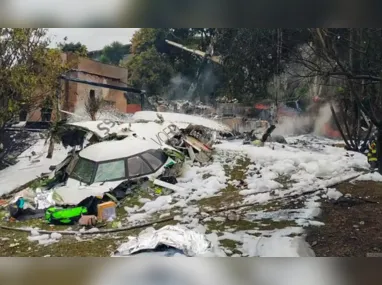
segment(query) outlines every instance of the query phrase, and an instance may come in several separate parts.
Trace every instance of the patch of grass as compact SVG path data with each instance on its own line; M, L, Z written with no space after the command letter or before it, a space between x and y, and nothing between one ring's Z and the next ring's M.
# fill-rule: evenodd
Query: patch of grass
M208 227L207 228L206 233L208 234L212 232L212 231L216 231L220 232L220 231L225 228L221 225L225 222L222 222L213 220L209 220L211 221L204 222L204 225Z
M237 245L243 244L241 243L233 240L227 239L223 239L219 241L222 247L226 248L232 251L236 249Z
M163 227L165 226L172 225L177 225L178 223L178 221L172 220L169 221L161 223L154 224L153 227L154 229L158 230Z
M292 180L290 175L279 175L278 177L274 179L277 182L283 185L283 189L287 189L291 187L292 183L293 184L298 182L294 180Z
M259 226L260 230L268 230L283 229L287 227L297 227L298 225L292 220L283 220L277 221L270 219L263 219L262 218L261 223Z
M5 210L1 210L0 208L0 221L2 221L6 216L7 212Z
M99 237L93 236L79 236L83 241L77 241L74 236L63 236L59 242L46 246L40 245L36 242L30 242L27 238L30 234L23 232L19 232L8 230L0 230L0 256L29 257L41 257L47 255L54 257L107 257L118 248L119 244L128 240L127 236L136 236L144 229L133 229L135 230L126 231L113 234L104 234ZM167 221L169 222L154 224L153 226L156 230L167 225L176 225L178 221ZM11 246L16 244L16 246Z
M132 208L136 206L141 207L145 205L139 201L140 199L144 198L148 199L153 200L155 199L154 195L149 192L148 190L144 189L142 189L128 196L120 203L120 207L118 207L116 211L117 213L117 217L126 217L127 215L126 210L125 212L124 207L128 207Z
M202 207L207 208L211 207L214 208L218 208L235 204L242 202L243 198L239 193L240 189L239 189L229 182L228 183L227 187L223 189L216 195L212 197L202 199L198 201L198 205ZM229 181L241 181L246 179L246 175L247 169L251 162L248 157L241 157L236 160L236 164L231 161L231 165L227 164L223 166L227 177Z
M228 184L228 186L219 193L219 195L207 198L204 198L198 201L198 205L202 208L207 208L211 207L216 209L238 203L240 203L243 199L239 193L237 188L230 184Z
M281 201L271 201L265 204L261 204L255 205L251 207L247 208L247 211L260 211L269 212L277 210L282 209L282 204L279 202Z
M266 231L278 229L282 229L288 227L297 227L298 225L292 220L285 220L275 221L271 219L264 219L256 221L250 221L243 219L236 221L224 220L226 221L218 221L212 220L204 223L207 228L207 233L211 233L212 231L216 231L220 233L227 231L227 229L232 229L236 232L237 231L242 231L253 230ZM262 233L255 233L254 236L260 236Z
M258 224L256 223L241 219L242 220L236 221L229 221L229 220L225 222L225 227L232 228L233 228L237 231L253 230L254 229L258 227Z
M91 238L91 239L83 237L84 241L78 241L72 236L64 236L61 240L56 243L45 246L43 245L38 245L38 242L31 242L27 240L28 234L19 232L6 231L1 233L1 238L6 237L11 238L7 241L0 241L0 256L29 257L41 257L47 255L55 257L76 257L81 256L104 257L109 256L118 247L119 239L127 240L127 236L133 234L132 232L125 232L116 239L110 236L104 236L100 238ZM17 246L12 247L12 244L17 244Z
M70 226L74 231L76 226L79 230L80 226L60 225L51 225L46 222L43 218L40 219L32 219L24 221L8 222L5 221L1 222L1 224L8 227L17 228L23 228L21 227L30 228L39 228L40 230L59 231L67 230Z
M255 229L259 227L259 223L255 222L251 222L246 220L240 219L242 220L234 221L226 220L222 222L220 221L216 221L212 220L204 223L207 227L209 233L215 230L215 231L222 232L226 231L228 229L233 229L236 231L254 230Z
M245 179L248 166L251 164L251 160L247 157L242 157L237 159L235 164L233 166L230 164L226 164L223 166L226 174L226 176L230 178L230 180L236 180L240 181Z

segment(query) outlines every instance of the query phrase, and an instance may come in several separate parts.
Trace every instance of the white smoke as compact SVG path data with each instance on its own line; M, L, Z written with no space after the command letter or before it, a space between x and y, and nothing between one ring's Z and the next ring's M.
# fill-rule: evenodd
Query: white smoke
M191 81L187 78L181 75L182 74L178 74L171 78L169 86L166 93L164 97L165 97L170 100L178 99L182 99L187 100L186 96L188 87L191 85Z
M309 132L308 128L311 126L313 118L309 116L303 116L301 117L284 117L280 123L276 125L276 128L273 133L274 135L278 135L287 136L304 134Z
M284 117L282 121L277 125L275 130L272 134L277 135L288 136L305 134L313 132L313 134L320 136L324 135L324 126L331 120L332 116L329 104L324 104L319 110L316 116L314 114L297 117L292 118L288 117ZM313 130L311 128L313 125Z
M212 65L207 65L201 70L201 74L199 76L198 81L196 81L196 78L190 78L183 76L180 74L175 75L171 80L164 97L170 100L178 100L197 101L198 98L193 98L195 90L197 93L196 89L203 90L203 94L196 94L205 99L205 104L211 103L210 95L214 90L219 81L215 74Z
M326 104L320 108L318 116L315 121L314 124L314 134L318 135L322 135L323 133L323 129L324 125L328 123L330 120L332 116L331 110L329 104Z

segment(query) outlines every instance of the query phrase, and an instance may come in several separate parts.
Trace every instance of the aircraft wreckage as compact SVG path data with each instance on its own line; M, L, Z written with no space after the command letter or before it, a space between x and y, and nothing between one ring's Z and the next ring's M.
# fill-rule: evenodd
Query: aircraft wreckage
M28 187L14 196L9 201L10 217L15 220L22 220L34 218L45 218L50 224L77 224L84 225L94 224L94 219L104 221L114 220L115 210L125 198L134 193L137 189L151 191L157 195L167 194L183 190L177 185L177 177L181 176L185 162L203 165L209 163L212 159L214 144L218 143L220 139L235 138L230 128L216 121L191 115L142 111L135 114L130 122L116 121L97 121L67 122L60 125L59 135L65 147L71 147L67 157L61 163L50 168L52 172L40 178L38 188L34 190ZM260 140L255 140L253 144L259 146L263 145L274 129L272 125Z
M129 122L108 120L98 121L64 122L60 124L58 133L64 147L72 147L66 159L59 164L51 167L52 172L45 178L48 182L43 185L43 191L37 194L31 195L24 193L16 194L15 199L26 197L35 209L45 209L49 206L56 205L78 205L89 197L103 196L107 193L114 197L124 197L132 188L131 184L137 181L146 182L168 189L176 189L176 179L181 173L184 160L206 164L212 159L213 146L221 136L232 136L230 128L212 120L189 115L170 113L160 113L143 111L136 113ZM15 213L13 218L19 217Z

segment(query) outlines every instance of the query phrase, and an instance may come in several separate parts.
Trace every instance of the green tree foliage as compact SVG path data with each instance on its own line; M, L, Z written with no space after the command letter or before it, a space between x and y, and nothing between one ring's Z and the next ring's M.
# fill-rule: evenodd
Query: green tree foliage
M190 83L194 83L198 74L199 78L195 92L199 96L226 95L246 101L251 101L269 96L269 83L273 80L274 76L283 72L290 61L293 54L298 51L298 47L309 41L310 33L305 29L282 29L283 39L281 43L278 42L277 29L221 29L199 28L162 28L158 29L141 29L133 36L131 50L135 57L153 47L168 60L175 73ZM224 65L220 66L192 53L165 43L166 39L183 45L189 48L205 51L213 40L214 55L220 55L224 61ZM180 93L188 93L185 88ZM162 82L163 86L169 82ZM282 60L277 57L279 53Z
M72 42L68 43L60 43L58 47L64 52L72 52L77 54L81 56L87 56L88 51L86 46L80 43L81 42L73 43L75 42Z
M150 80L155 79L152 86L158 86L154 89L156 94L160 90L164 91L170 89L174 91L170 83L169 74L177 75L178 79L182 78L180 83L181 89L176 92L186 95L187 91L191 84L195 79L196 75L202 64L203 59L193 54L170 45L165 42L166 39L182 44L186 46L203 50L209 43L212 34L210 29L200 29L184 28L180 29L162 28L158 29L148 28L144 28L136 32L132 39L131 50L132 54L128 64L129 72L131 76L131 83L137 86L149 85ZM163 60L163 66L166 71L162 76L159 68L155 72L160 73L156 76L150 75L146 72L142 74L141 69L147 69L147 67L141 67L142 58L148 59L148 57L156 60L160 58ZM133 74L139 74L144 77L133 76ZM157 53L154 57L154 49ZM202 85L209 87L209 84ZM195 36L199 33L199 37ZM163 80L157 80L158 78Z
M274 76L283 72L290 59L298 47L307 41L309 35L303 30L297 30L281 29L283 37L282 41L278 42L277 37L277 29L244 29L217 29L217 35L216 48L223 58L224 76L225 87L230 94L237 98L244 99L263 98L268 96L268 85ZM280 60L278 60L278 46L281 46Z
M109 45L105 46L102 51L102 55L100 59L101 62L106 63L117 65L118 65L125 55L129 54L130 50L130 45L126 44L123 44L117 41L115 41Z
M103 54L99 57L99 61L102 63L108 64L110 63L110 59L105 55Z
M163 91L165 87L169 82L174 73L174 71L169 61L165 55L159 53L154 46L146 50L135 55L127 62L127 67L129 70L129 80L132 86L145 89L151 95L155 94L159 94Z
M160 44L161 40L163 40L163 45L165 45L164 41L167 35L167 29L142 28L134 34L132 39L131 42L131 53L134 54L138 54L146 51L154 46L159 48L159 52L165 52L163 51L165 50L161 49ZM166 48L164 47L162 46L162 48Z
M49 42L46 38L46 29L22 29L0 28L0 60L1 64L0 75L0 107L0 130L8 122L18 115L21 109L25 109L30 110L39 106L47 97L51 97L52 101L56 102L55 93L57 86L57 79L59 75L65 71L68 67L63 63L60 50L54 49L48 49Z
M3 130L6 124L10 122L19 116L21 109L28 112L46 106L46 104L57 105L56 91L58 87L58 76L71 68L72 63L64 63L59 49L48 49L50 43L46 36L47 30L38 28L12 29L14 28L0 28L0 61L1 65L0 74L0 141L3 134Z

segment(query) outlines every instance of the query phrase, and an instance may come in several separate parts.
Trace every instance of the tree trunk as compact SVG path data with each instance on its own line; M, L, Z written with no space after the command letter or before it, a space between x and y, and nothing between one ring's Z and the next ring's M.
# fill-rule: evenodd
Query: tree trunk
M378 171L381 175L382 173L382 128L378 128L377 139L377 151Z
M333 118L336 125L343 139L347 149L350 150L352 149L352 147L349 143L349 142L344 133L337 116L334 108L332 104L333 103L330 103L330 107Z
M353 70L353 52L352 48L353 38L353 29L349 29L349 62L350 72L354 71Z
M48 151L47 158L51 159L53 155L54 149L54 143L53 138L50 138Z

